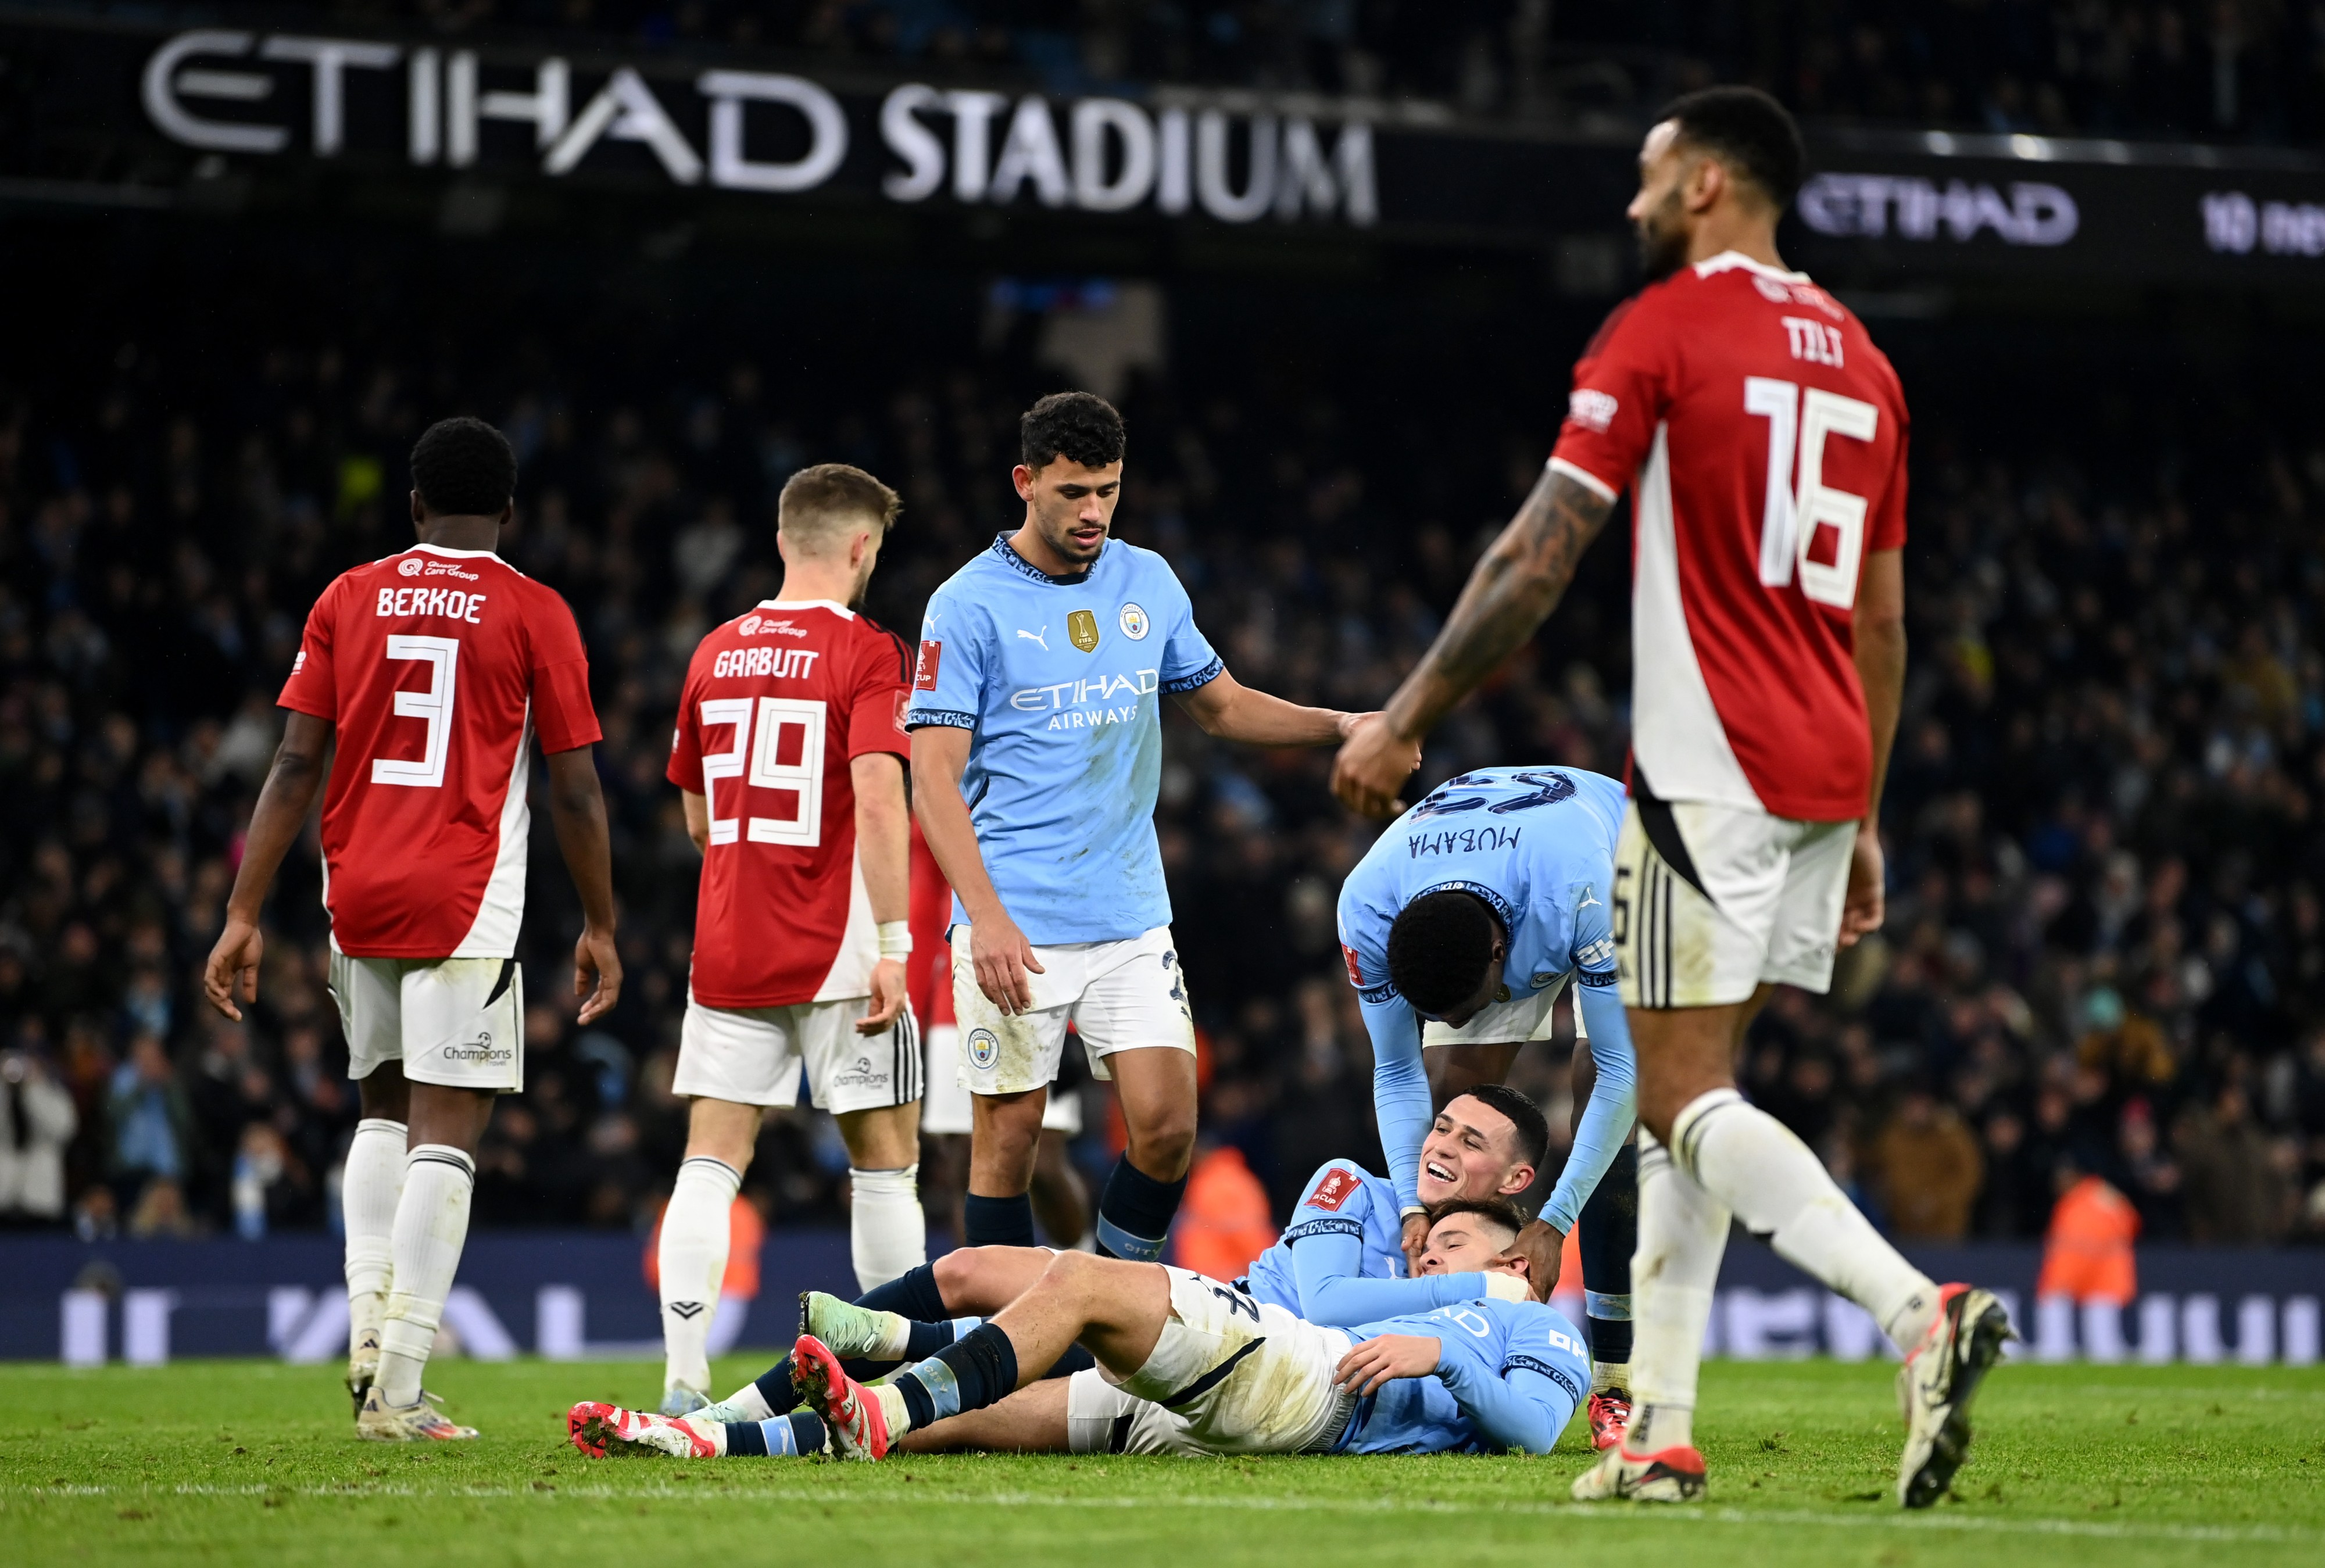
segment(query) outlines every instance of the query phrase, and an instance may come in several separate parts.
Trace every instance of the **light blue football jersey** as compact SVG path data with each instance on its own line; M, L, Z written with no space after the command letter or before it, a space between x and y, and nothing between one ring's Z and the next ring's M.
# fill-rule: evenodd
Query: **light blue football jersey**
M1487 1295L1487 1278L1478 1271L1408 1277L1402 1245L1402 1220L1395 1188L1390 1180L1372 1175L1354 1161L1336 1158L1315 1172L1280 1240L1256 1258L1239 1286L1259 1301L1275 1304L1311 1323L1338 1327L1461 1302Z
M1539 1303L1482 1299L1358 1325L1348 1331L1356 1342L1384 1335L1422 1335L1440 1340L1440 1363L1435 1376L1395 1379L1360 1404L1336 1451L1344 1453L1549 1452L1592 1384L1588 1352L1575 1326L1554 1308Z
M1390 927L1405 906L1430 892L1454 889L1474 894L1495 910L1508 932L1503 1000L1561 985L1570 974L1579 979L1602 1079L1585 1128L1590 1132L1596 1167L1584 1172L1571 1162L1552 1204L1567 1228L1627 1129L1632 1051L1615 988L1617 973L1609 910L1614 853L1625 811L1625 787L1616 779L1568 767L1521 767L1474 770L1450 779L1389 826L1343 882L1337 916L1344 958L1375 1045L1376 1114L1392 1179L1405 1206L1416 1206L1417 1162L1432 1112L1422 1071L1418 1020L1389 980L1386 956Z
M949 724L973 733L962 783L986 866L1003 904L1029 941L1040 945L1131 938L1170 922L1171 911L1153 820L1161 777L1160 700L1215 680L1224 665L1195 625L1188 594L1161 555L1113 538L1085 574L1054 577L1028 564L1002 536L938 589L928 603L907 727ZM952 922L968 918L956 897Z

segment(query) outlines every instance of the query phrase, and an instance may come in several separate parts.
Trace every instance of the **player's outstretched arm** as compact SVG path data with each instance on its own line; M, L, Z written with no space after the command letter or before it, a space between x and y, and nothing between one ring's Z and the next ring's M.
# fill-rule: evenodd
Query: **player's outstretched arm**
M1548 1454L1571 1417L1579 1399L1575 1392L1552 1378L1523 1363L1534 1358L1512 1355L1509 1367L1498 1377L1466 1357L1444 1357L1436 1373L1487 1443L1500 1449L1533 1454Z
M1030 945L1001 903L984 862L959 782L968 757L971 731L949 725L923 724L912 732L912 806L928 844L970 919L972 966L982 994L1008 1013L1030 1010L1033 993L1025 972L1044 973Z
M227 903L225 927L205 965L203 990L208 1001L228 1019L241 1019L236 1001L255 1002L263 945L258 925L264 900L285 853L301 830L317 792L328 775L334 728L330 721L293 710L288 714L284 733L255 807L245 838L243 855Z
M601 789L594 762L594 747L587 744L548 755L549 799L555 835L583 907L585 926L575 949L575 995L585 996L577 1021L587 1025L607 1014L617 1002L624 975L616 941L616 907L610 868L610 841Z
M1570 583L1579 557L1602 529L1614 506L1612 498L1558 469L1547 468L1522 507L1477 566L1437 640L1384 709L1380 722L1357 726L1336 761L1332 784L1337 798L1353 809L1381 817L1394 813L1398 791L1418 763L1420 742L1441 718L1533 634L1556 605Z
M1872 552L1866 557L1854 610L1854 658L1866 705L1873 767L1866 814L1860 825L1853 857L1839 944L1845 949L1880 927L1885 919L1885 862L1879 837L1879 811L1901 708L1906 659L1901 549Z
M1432 1103L1422 1061L1420 1022L1410 1004L1394 996L1379 1003L1360 998L1359 1006L1374 1051L1374 1094L1376 1120L1384 1152L1403 1216L1403 1241L1409 1273L1413 1271L1428 1231L1418 1193L1421 1151L1433 1120Z
M1254 688L1245 687L1223 669L1215 678L1176 697L1181 706L1206 733L1217 738L1255 744L1283 746L1316 746L1348 738L1355 724L1366 715L1301 706Z
M892 752L874 752L855 758L850 761L858 856L873 919L884 934L884 953L873 970L870 1010L855 1026L858 1034L872 1035L889 1028L906 1002L906 981L902 959L885 954L887 933L909 921L910 820L902 761Z

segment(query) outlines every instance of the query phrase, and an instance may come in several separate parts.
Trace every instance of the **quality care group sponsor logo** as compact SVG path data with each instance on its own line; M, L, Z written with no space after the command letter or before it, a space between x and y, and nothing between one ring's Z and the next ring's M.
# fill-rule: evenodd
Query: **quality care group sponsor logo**
M840 175L858 141L875 136L884 154L877 190L890 202L911 205L947 194L957 203L1003 206L1026 199L1051 209L1204 215L1226 224L1335 217L1361 228L1379 219L1372 128L1365 119L1255 106L1229 109L1090 96L1059 104L1046 97L906 82L852 106L829 88L803 75L753 70L577 67L567 56L229 28L199 28L171 35L147 57L137 85L146 117L168 139L192 149L253 155L388 153L418 167L530 164L551 180L581 171L609 143L639 148L672 183L773 195L814 192Z

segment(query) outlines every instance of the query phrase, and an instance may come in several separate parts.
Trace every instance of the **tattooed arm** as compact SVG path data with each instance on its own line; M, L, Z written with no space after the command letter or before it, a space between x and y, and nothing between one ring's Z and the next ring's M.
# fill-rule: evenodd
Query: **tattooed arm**
M1381 713L1358 721L1336 760L1331 788L1344 805L1367 815L1385 817L1398 809L1397 791L1420 762L1420 741L1443 716L1531 636L1555 607L1571 579L1579 557L1601 530L1613 508L1613 500L1564 471L1546 467L1524 504L1477 564L1436 641Z

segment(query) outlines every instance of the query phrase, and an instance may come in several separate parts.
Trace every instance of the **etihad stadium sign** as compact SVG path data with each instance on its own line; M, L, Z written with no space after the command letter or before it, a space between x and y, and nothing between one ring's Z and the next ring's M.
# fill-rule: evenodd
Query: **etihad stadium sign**
M181 146L211 152L338 160L357 152L395 157L416 168L523 168L554 180L598 165L656 170L672 184L775 195L816 192L875 149L877 191L891 203L1032 204L1095 213L1201 214L1226 224L1306 219L1372 226L1380 215L1371 125L1359 118L1140 102L1099 95L1054 103L1049 97L903 81L874 97L840 92L804 75L752 69L647 70L626 61L588 69L561 53L531 58L326 35L204 27L167 37L143 62L139 101L153 129Z

